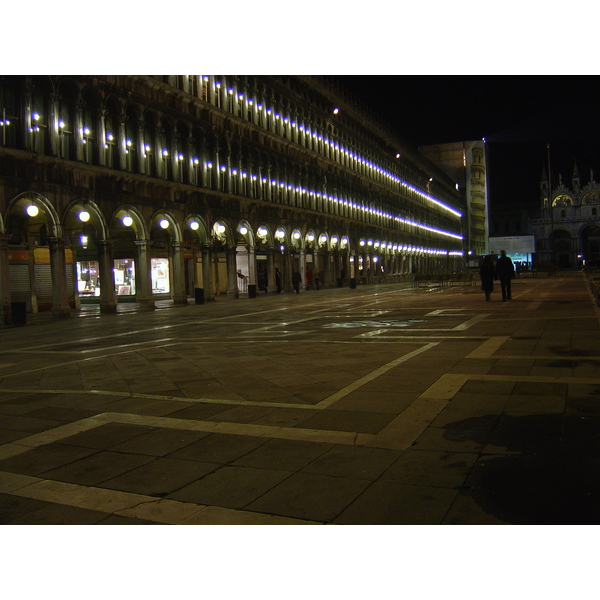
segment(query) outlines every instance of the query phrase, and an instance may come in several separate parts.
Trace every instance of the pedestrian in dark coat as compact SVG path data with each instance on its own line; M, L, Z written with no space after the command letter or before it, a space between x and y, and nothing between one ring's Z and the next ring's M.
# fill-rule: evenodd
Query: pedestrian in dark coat
M496 275L500 282L503 301L511 300L511 282L515 275L515 269L512 260L506 254L506 250L501 250L500 255L496 264Z
M484 290L486 301L490 301L490 295L494 288L495 268L490 255L486 255L483 260L480 266L481 289Z
M293 287L296 293L299 294L300 290L301 279L301 275L297 269L294 269L292 276L292 281Z

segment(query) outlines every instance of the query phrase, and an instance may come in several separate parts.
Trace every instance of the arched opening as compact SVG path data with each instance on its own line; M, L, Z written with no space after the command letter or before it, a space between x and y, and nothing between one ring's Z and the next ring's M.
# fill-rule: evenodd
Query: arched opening
M140 288L140 278L143 282L144 277L143 272L146 267L142 254L145 250L144 244L146 237L142 219L140 215L133 206L125 206L118 209L112 217L110 227L110 235L112 242L114 284L118 302L131 302L136 301L138 293L145 294Z
M596 225L589 225L581 232L581 237L583 258L587 268L596 268L600 267L600 228Z
M552 232L551 237L551 242L556 265L561 269L568 269L574 266L573 253L573 242L571 234L568 231L560 229Z
M99 303L102 292L101 271L101 244L105 239L105 228L102 215L95 204L82 198L72 203L67 210L64 219L63 231L67 242L73 254L76 305L80 303Z
M202 218L197 215L191 215L186 219L182 234L182 248L184 264L184 289L186 297L197 297L199 303L204 301L204 289L210 290L210 282L205 280L205 271L203 267L204 260L208 261L207 240L206 226ZM201 298L198 294L197 290L202 290Z
M26 312L34 312L51 310L67 315L69 306L74 307L74 295L73 254L70 248L65 248L63 239L59 235L58 217L54 209L45 197L35 193L23 193L13 199L9 205L5 226L5 231L8 236L9 264L9 285L11 302L24 303ZM61 277L66 269L66 278Z

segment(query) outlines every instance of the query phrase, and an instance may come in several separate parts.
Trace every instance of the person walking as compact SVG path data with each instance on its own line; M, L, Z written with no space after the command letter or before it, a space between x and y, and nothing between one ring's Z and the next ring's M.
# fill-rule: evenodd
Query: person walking
M305 276L306 288L307 290L312 289L312 272L310 268L306 266Z
M511 300L511 282L514 277L515 279L515 269L511 258L507 256L505 250L501 250L500 255L496 264L496 276L500 281L502 296L502 301Z
M313 270L313 280L315 285L315 289L318 290L320 289L320 273L319 269L315 266Z
M481 288L485 294L486 301L490 301L490 295L494 288L495 268L490 255L486 255L483 260L480 266L480 270Z
M300 290L301 278L301 276L298 270L299 269L294 269L294 270L292 274L292 281L293 287L296 293L299 294Z

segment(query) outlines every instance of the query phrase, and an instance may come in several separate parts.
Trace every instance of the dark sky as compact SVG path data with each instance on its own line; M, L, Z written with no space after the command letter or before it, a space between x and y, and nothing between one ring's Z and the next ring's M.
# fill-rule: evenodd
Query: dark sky
M554 180L560 172L569 186L576 161L583 186L588 182L591 167L594 171L595 179L600 182L600 153L597 148L600 137L600 76L456 76L442 75L402 76L384 75L380 76L342 76L341 80L347 88L388 122L391 128L416 146L485 138L488 143L490 198L491 204L517 202L537 207L539 203L539 184L542 170L547 164L547 143L550 143L550 164Z

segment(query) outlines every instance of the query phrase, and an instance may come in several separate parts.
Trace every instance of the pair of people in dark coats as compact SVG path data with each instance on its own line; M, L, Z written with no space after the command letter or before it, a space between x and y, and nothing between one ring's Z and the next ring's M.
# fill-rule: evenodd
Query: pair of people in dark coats
M502 296L503 301L511 300L511 282L515 275L515 270L511 259L506 254L506 250L502 250L495 266L490 255L485 256L480 267L481 289L485 292L486 301L490 301L490 295L494 288L494 280L499 279L500 281Z

